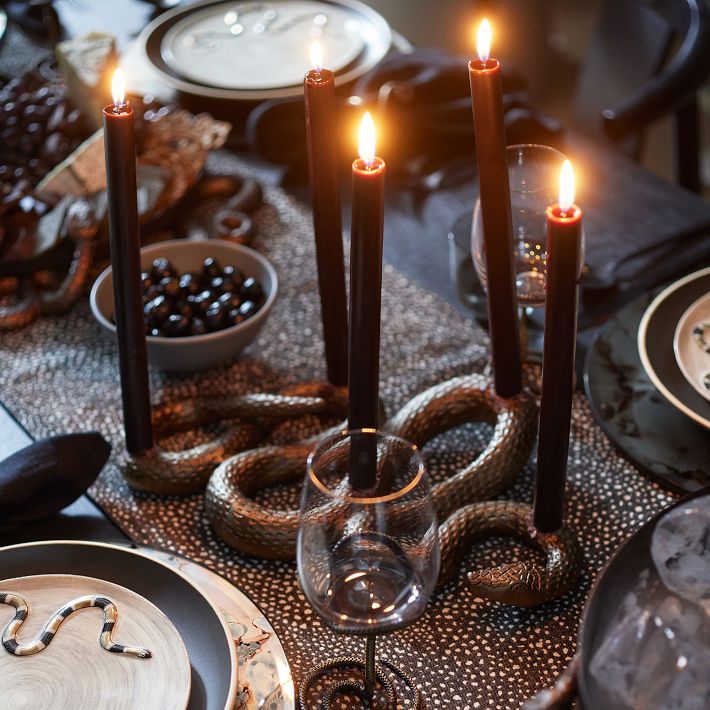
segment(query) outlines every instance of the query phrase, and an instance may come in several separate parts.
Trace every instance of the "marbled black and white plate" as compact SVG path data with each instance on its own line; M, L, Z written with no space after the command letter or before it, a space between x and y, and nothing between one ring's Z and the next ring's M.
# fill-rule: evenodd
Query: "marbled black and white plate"
M617 312L608 322L588 350L584 368L584 386L594 417L619 452L624 456L641 472L667 488L682 493L692 492L710 484L710 432L693 422L661 396L642 366L637 345L637 335L641 319L654 297L653 294L643 296Z

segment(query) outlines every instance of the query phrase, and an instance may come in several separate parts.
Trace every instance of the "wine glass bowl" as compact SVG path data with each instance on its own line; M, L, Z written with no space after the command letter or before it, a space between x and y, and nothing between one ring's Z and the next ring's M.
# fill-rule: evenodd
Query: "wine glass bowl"
M360 634L381 634L401 628L415 620L423 611L435 585L439 569L438 528L427 474L419 451L414 445L397 437L373 430L344 431L322 441L310 455L302 494L297 547L297 560L300 583L307 598L326 625L341 633Z
M560 171L565 158L559 151L548 146L533 144L510 145L506 151L510 190L510 196L513 230L514 263L518 303L522 307L542 307L545 302L546 255L546 208L558 200ZM471 240L471 245L474 264L483 288L487 291L487 270L484 235L479 198L475 203Z

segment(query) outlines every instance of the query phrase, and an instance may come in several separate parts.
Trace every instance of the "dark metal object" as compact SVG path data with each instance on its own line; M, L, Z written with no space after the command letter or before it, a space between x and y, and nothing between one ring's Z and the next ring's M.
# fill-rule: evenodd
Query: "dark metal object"
M552 688L540 691L524 703L522 710L567 710L571 705L577 693L577 674L581 658L577 653Z
M487 448L467 467L431 489L438 518L444 521L439 530L442 560L439 585L444 586L454 575L458 565L473 541L496 534L514 535L546 553L547 564L519 563L473 572L468 579L480 595L523 606L534 606L564 593L576 583L581 567L581 553L572 535L564 529L549 535L538 533L530 524L531 509L529 505L497 501L484 502L501 494L514 480L529 458L535 438L536 408L534 400L525 393L509 400L496 396L484 378L476 374L451 380L435 386L415 397L383 426L383 430L410 440L421 448L429 440L451 428L469 422L483 421L495 426L493 438ZM307 441L287 446L269 446L239 453L217 467L207 483L205 506L210 525L224 542L243 552L268 559L294 559L299 511L272 510L256 503L252 498L259 489L302 479L305 461L314 442Z
M345 670L356 668L363 672L363 681L354 681L345 679L333 681L321 696L321 710L330 710L333 706L333 702L339 695L352 694L357 696L368 705L372 702L378 683L384 691L388 708L397 708L397 693L388 671L402 682L413 693L412 707L416 710L422 707L422 696L413 678L407 673L388 661L376 659L375 649L376 637L369 634L366 638L365 662L354 656L342 657L322 662L306 674L299 686L299 705L302 710L310 710L314 707L309 701L309 690L318 678L335 669Z
M184 431L225 419L240 419L239 423L223 435L207 443L186 451L176 452L163 451L157 446L141 454L130 456L124 468L124 475L131 486L138 490L162 494L189 494L203 489L214 469L229 456L257 445L263 438L272 422L285 417L295 417L314 413L340 417L344 417L347 398L345 392L326 383L314 383L295 386L280 393L244 395L239 397L216 397L187 400L158 407L153 414L153 421L158 439L177 432ZM300 463L305 461L307 451Z

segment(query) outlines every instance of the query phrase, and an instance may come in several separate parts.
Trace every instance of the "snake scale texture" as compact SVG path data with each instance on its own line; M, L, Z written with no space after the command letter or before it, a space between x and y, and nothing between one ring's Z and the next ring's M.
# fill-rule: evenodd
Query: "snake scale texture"
M510 399L499 398L483 376L474 373L438 384L413 398L380 427L422 447L441 433L467 423L486 422L494 427L490 442L473 462L432 487L432 496L439 520L442 563L439 586L448 584L473 541L501 533L524 540L543 553L546 563L520 562L469 573L469 582L480 595L519 606L534 606L564 593L574 585L581 570L581 555L575 539L565 530L544 536L530 526L530 507L523 504L495 501L514 481L530 457L536 436L537 408L534 398L526 393ZM198 399L157 408L153 417L159 436L222 420L236 420L229 433L188 451L166 452L157 448L130 459L124 474L132 486L140 490L165 494L193 493L205 488L206 515L213 529L222 540L239 551L266 559L293 560L295 555L298 520L298 510L273 510L253 500L258 490L303 480L306 459L317 438L292 444L257 447L277 421L310 413L342 417L347 410L346 392L330 385L317 383L298 386L280 393Z

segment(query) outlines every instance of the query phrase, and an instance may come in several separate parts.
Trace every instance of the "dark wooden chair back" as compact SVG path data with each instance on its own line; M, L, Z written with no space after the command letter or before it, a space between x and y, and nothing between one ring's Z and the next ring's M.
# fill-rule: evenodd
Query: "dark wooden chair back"
M696 91L710 73L710 7L707 0L606 0L594 35L581 69L577 85L574 110L576 123L580 128L620 143L629 154L638 156L644 129L657 119L671 112L675 114L676 154L676 169L678 182L688 188L699 192L699 127Z

